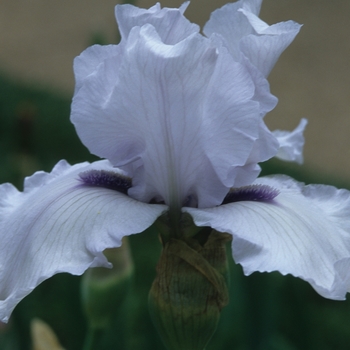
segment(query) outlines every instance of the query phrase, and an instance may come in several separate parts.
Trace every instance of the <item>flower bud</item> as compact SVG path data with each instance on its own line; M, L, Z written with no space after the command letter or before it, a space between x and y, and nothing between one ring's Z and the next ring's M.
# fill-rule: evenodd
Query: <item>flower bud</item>
M33 350L64 350L60 344L57 337L54 332L49 325L48 325L43 321L37 318L32 320L30 325L33 345Z
M118 248L107 249L103 252L107 258L113 265L112 269L100 268L92 268L85 272L82 282L82 300L85 311L88 318L91 329L102 329L108 326L117 309L120 305L130 286L131 278L133 274L133 264L128 242L127 237L124 237L122 246Z
M215 331L219 320L221 309L228 303L227 272L228 268L226 254L225 243L231 239L231 235L211 231L209 236L205 237L206 241L203 245L199 243L203 237L199 240L192 238L184 240L171 238L166 242L157 266L157 274L149 294L149 306L152 319L164 343L169 350L203 350Z

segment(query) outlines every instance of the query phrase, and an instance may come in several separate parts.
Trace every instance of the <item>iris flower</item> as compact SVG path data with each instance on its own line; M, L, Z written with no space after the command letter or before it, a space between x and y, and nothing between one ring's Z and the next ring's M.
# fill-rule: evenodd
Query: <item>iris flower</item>
M293 132L279 131L271 132L264 123L264 115L275 107L277 100L270 92L266 78L280 55L298 33L301 25L289 21L269 26L258 17L262 0L241 0L214 11L200 35L198 26L183 17L188 2L177 9L163 8L158 4L147 10L128 5L116 6L116 16L122 39L118 45L92 46L74 60L76 87L72 104L71 119L81 140L90 152L104 159L96 162L71 165L62 160L48 173L40 171L25 179L23 193L7 183L0 186L0 318L6 322L17 303L43 281L56 273L64 272L79 275L92 266L110 266L102 251L108 248L121 246L122 237L143 232L162 215L168 215L171 232L175 235L181 234L182 216L189 214L197 227L209 227L232 235L232 252L235 262L241 264L247 276L255 271L276 271L305 279L323 297L343 300L350 286L350 196L348 191L322 185L305 185L285 176L258 177L260 170L259 163L276 156L285 160L302 162L304 119Z

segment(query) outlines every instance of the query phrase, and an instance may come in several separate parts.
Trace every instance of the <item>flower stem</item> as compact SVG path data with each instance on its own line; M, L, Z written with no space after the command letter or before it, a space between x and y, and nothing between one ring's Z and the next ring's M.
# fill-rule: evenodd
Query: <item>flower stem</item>
M98 346L103 334L103 330L102 329L90 328L85 339L83 350L94 350L99 348Z
M179 238L181 235L181 222L180 224L181 216L181 210L176 207L175 209L170 207L169 212L169 224L171 232L171 236L174 238Z

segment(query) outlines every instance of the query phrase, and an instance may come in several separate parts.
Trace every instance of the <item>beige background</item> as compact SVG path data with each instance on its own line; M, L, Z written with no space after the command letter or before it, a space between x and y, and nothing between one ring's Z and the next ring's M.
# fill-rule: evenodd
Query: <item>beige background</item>
M271 128L293 129L298 123L300 118L305 117L309 119L309 125L306 133L305 164L307 168L312 167L314 171L329 174L346 180L350 174L350 21L350 1L333 0L264 0L261 17L270 24L285 20L292 19L304 24L301 32L294 42L282 56L269 78L272 91L280 99L280 103L274 111L267 116L267 122ZM0 5L0 69L20 80L54 88L69 96L72 94L74 83L72 71L72 61L85 47L89 46L94 35L101 35L112 43L116 41L116 26L113 13L116 0L1 0ZM186 13L189 19L203 25L213 10L227 2L222 0L193 0ZM163 6L179 6L183 0L162 1ZM154 1L139 0L138 5L143 8L153 5Z

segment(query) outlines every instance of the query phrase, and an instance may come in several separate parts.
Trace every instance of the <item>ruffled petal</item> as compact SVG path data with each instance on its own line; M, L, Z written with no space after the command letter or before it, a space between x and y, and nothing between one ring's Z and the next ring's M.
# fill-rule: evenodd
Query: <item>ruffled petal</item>
M83 83L86 78L94 74L98 71L100 63L106 61L112 58L114 62L118 62L120 59L121 50L122 46L112 45L107 45L103 46L99 45L93 45L82 52L79 56L74 59L74 71L76 84L75 87L75 94L79 90ZM113 82L117 78L116 74L114 75L111 74L108 78Z
M319 185L311 185L305 186L286 176L276 176L260 178L253 184L268 186L280 192L273 200L261 201L244 201L236 202L209 209L184 208L185 211L191 214L197 226L210 226L219 231L231 233L233 237L232 250L235 261L242 265L246 274L250 274L255 271L265 272L278 271L284 274L290 274L308 281L317 292L324 297L332 299L344 299L345 295L350 288L350 192L346 190L339 190L331 186Z
M175 199L178 205L186 203L189 197L196 199L200 208L219 204L227 191L235 182L235 168L246 164L255 142L261 135L260 124L261 106L255 99L255 85L248 70L241 64L234 61L226 49L216 47L216 43L196 33L175 45L164 44L153 26L134 27L128 37L122 63L114 65L110 60L100 64L98 72L87 79L74 98L72 108L72 120L81 139L91 152L109 160L117 167L134 164L133 187L128 193L135 198L146 202L155 197L169 204ZM114 85L107 76L118 70L118 78ZM268 154L275 155L276 148ZM271 133L268 137L275 139Z
M129 4L121 5L117 5L115 9L115 13L122 39L126 39L133 27L140 26L140 27L146 24L150 24L154 26L157 32L165 44L173 45L183 40L192 34L199 32L199 26L188 21L183 15L184 12L189 4L187 0L179 9L175 8L161 8L159 3L148 9L142 9Z
M293 21L283 22L270 26L258 18L261 1L247 0L242 0L237 2L224 5L223 7L213 12L203 31L205 35L210 36L216 33L221 35L224 39L230 52L236 61L241 61L245 58L259 70L264 77L267 77L280 55L290 44L298 33L301 26Z
M106 248L121 246L121 237L141 232L148 228L167 207L160 205L154 205L138 202L117 191L101 187L86 185L79 179L79 174L93 169L117 172L107 161L91 163L82 163L71 166L64 161L60 161L50 173L39 172L26 179L24 191L20 192L10 184L0 185L0 233L1 237L0 256L0 319L6 322L15 305L44 280L56 273L67 272L80 275L89 267L109 265L102 252Z
M258 69L266 78L268 76L281 54L291 43L299 32L301 27L301 25L293 21L282 22L271 26L269 26L264 22L259 19L256 15L244 9L239 9L247 18L256 33L244 37L240 43L240 48L244 54Z
M274 131L273 133L279 143L279 149L276 155L277 158L287 161L294 161L300 164L304 163L303 162L303 149L305 140L303 135L305 128L307 124L307 119L302 119L296 129L291 132L278 130Z
M210 18L203 28L203 33L208 37L214 34L220 34L225 40L230 52L236 61L241 61L241 54L239 44L242 38L254 32L254 31L249 21L244 14L239 11L243 6L247 8L255 14L258 15L260 11L262 0L241 0L236 2L227 4L216 10L211 13Z
M270 87L269 83L262 73L245 57L241 58L247 69L250 73L254 82L255 86L255 94L253 99L257 101L260 105L261 111L261 117L263 117L269 112L275 108L278 102L278 99L270 93Z

